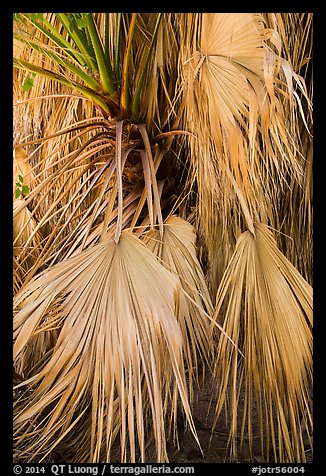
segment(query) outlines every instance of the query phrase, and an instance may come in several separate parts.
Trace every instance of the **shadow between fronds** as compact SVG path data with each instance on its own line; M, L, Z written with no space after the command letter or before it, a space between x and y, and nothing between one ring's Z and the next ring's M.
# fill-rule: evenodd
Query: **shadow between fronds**
M256 402L260 428L260 442L265 461L290 462L304 462L306 445L304 441L304 434L310 438L312 427L311 402L310 394L312 383L312 288L278 249L270 229L264 224L254 223L255 237L248 231L241 234L237 241L237 245L219 286L216 298L215 318L219 320L223 319L223 329L244 353L244 358L239 358L239 354L222 334L218 343L214 374L218 388L218 399L216 407L216 422L224 406L229 402L228 414L230 418L230 449L231 457L236 457L238 449L237 440L239 430L241 435L240 449L243 445L247 433L249 452L253 447L253 433L254 401ZM244 391L244 408L241 420L238 415L239 400L241 396L240 390Z
M177 411L180 404L190 428L198 442L190 410L186 374L194 372L192 368L184 365L185 346L181 328L175 314L175 304L179 299L178 279L161 264L139 239L130 232L123 230L118 245L112 240L103 242L46 270L27 284L14 300L14 352L16 369L30 379L23 397L16 402L14 425L15 446L25 461L42 461L60 443L62 454L66 461L81 462L97 462L110 461L110 453L113 442L119 437L122 462L146 461L145 448L148 431L154 436L157 462L167 461L165 423L170 420L177 424ZM54 343L40 365L30 368L24 357L35 337L54 332L58 335Z

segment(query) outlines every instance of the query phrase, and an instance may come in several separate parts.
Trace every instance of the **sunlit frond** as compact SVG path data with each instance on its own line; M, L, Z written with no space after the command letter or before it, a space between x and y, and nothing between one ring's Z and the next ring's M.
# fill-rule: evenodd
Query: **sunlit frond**
M191 429L195 433L189 406L187 385L183 360L184 344L181 329L175 316L175 303L178 293L178 279L161 265L154 255L131 232L123 232L117 245L112 241L106 241L45 271L28 284L15 299L16 314L14 321L15 338L14 353L18 368L33 375L32 369L21 368L20 358L25 348L30 346L34 336L60 328L60 332L45 364L40 368L29 388L32 397L21 403L16 411L15 430L17 445L23 447L28 434L26 453L30 459L41 460L69 433L66 451L69 455L69 441L79 435L81 442L68 458L78 461L110 461L110 450L115 437L120 436L121 462L136 461L136 441L141 461L145 461L146 430L149 424L154 436L158 461L166 461L165 421L171 419L176 425L176 413L180 402Z

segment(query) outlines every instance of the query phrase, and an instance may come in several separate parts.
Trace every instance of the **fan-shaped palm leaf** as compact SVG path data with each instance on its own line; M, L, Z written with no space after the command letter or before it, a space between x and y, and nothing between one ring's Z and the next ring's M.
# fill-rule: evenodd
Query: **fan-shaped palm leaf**
M271 232L266 225L255 223L255 237L247 230L238 239L236 248L217 291L215 315L217 319L224 318L223 329L244 353L244 359L240 359L238 354L224 335L220 337L215 368L215 374L218 385L218 400L216 410L219 415L230 394L230 437L232 444L231 451L233 456L237 454L238 408L241 388L244 390L244 407L241 425L241 446L247 430L249 439L249 448L252 448L252 426L255 401L260 423L260 434L262 450L266 455L267 460L274 459L281 462L305 462L305 455L301 419L305 422L309 435L312 423L310 407L310 396L312 373L312 288L278 249Z
M15 426L18 445L23 447L28 434L28 445L26 449L29 459L40 460L67 435L66 451L69 460L69 441L80 437L78 447L72 447L74 461L109 461L111 446L116 436L120 435L121 461L135 461L137 447L141 461L145 461L145 434L148 423L153 427L158 461L166 461L165 421L170 418L176 423L177 404L180 399L190 428L195 432L190 411L183 359L185 345L180 327L174 313L178 279L160 264L154 255L131 232L123 232L118 243L106 241L48 269L29 283L15 299L16 316L14 320L15 338L14 351L17 368L36 377L28 388L32 393L31 399L21 403L16 411ZM29 348L34 335L60 329L55 345L35 375L30 368L21 369L20 358L25 347Z

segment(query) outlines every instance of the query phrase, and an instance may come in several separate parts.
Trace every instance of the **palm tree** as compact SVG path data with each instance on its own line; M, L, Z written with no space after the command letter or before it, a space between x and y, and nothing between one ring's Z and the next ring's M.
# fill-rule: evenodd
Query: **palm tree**
M312 326L311 64L312 44L312 14L142 13L22 13L14 15L14 118L15 122L14 197L14 368L21 379L14 405L14 434L17 459L27 461L44 461L57 450L67 462L110 462L113 447L118 444L120 461L148 461L148 439L154 437L156 461L165 463L168 459L167 439L178 440L179 411L200 447L192 412L195 391L209 375L218 393L213 431L224 407L229 418L229 448L232 459L246 442L252 452L254 407L259 419L262 452L267 461L302 462L306 460L305 434L311 436ZM245 400L242 415L238 412L240 396Z

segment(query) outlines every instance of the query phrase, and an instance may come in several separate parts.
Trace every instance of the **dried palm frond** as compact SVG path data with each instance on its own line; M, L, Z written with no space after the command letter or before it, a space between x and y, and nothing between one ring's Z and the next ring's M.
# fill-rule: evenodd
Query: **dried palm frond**
M253 435L253 420L255 415L259 416L261 451L267 461L274 460L280 462L305 462L304 430L310 435L312 424L310 405L310 394L312 378L312 288L278 249L270 229L266 225L255 223L255 237L247 230L238 239L236 248L225 272L217 292L215 318L219 320L223 319L223 329L244 353L244 358L240 359L230 342L222 335L219 340L214 372L218 387L217 418L229 398L231 456L237 455L237 434L241 431L241 447L247 431L249 451L252 451ZM238 409L241 389L244 393L244 406L242 419L239 415ZM255 414L254 405L257 409Z
M119 436L122 462L140 460L145 462L145 441L147 429L153 431L158 462L167 461L165 434L165 422L171 419L175 424L179 400L192 431L196 435L190 411L183 358L185 346L180 326L175 316L175 301L178 295L178 279L161 265L155 256L130 232L123 231L118 244L113 241L106 241L46 270L25 286L15 299L14 306L16 310L14 321L15 340L14 347L15 363L20 372L33 378L27 387L29 392L26 400L19 401L15 410L15 437L17 446L29 461L40 461L63 440L66 459L73 462L86 461L92 462L109 461L112 442ZM57 331L56 343L47 354L43 363L33 369L23 357L30 345L35 344L35 336Z
M194 369L189 374L189 387L191 392L193 386L192 373L198 383L198 375L199 367L203 364L211 364L211 356L210 352L212 341L209 331L210 325L205 313L211 315L213 307L203 272L197 258L195 245L196 237L193 226L178 216L170 216L165 220L162 239L158 230L152 230L145 235L143 240L147 246L159 259L166 268L180 279L180 286L181 290L176 314L184 337L187 367Z
M302 168L297 158L298 144L297 123L296 118L301 112L300 100L293 88L301 85L288 63L273 51L268 42L275 42L275 32L264 27L261 15L245 13L225 13L207 14L184 14L183 35L180 42L180 64L183 83L183 127L195 135L186 137L190 149L191 177L195 176L198 187L198 226L207 245L209 261L211 267L210 280L214 292L230 257L241 228L242 218L230 178L230 172L246 201L251 214L256 221L269 222L275 226L273 219L279 207L279 195L287 185L290 175L300 181ZM224 242L224 251L216 250L215 243Z

